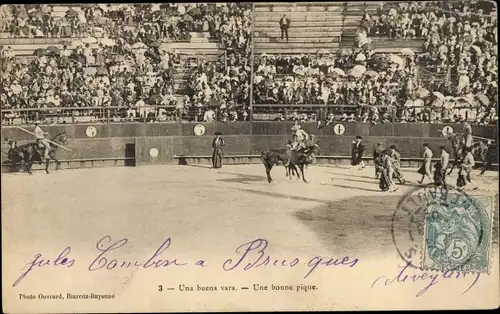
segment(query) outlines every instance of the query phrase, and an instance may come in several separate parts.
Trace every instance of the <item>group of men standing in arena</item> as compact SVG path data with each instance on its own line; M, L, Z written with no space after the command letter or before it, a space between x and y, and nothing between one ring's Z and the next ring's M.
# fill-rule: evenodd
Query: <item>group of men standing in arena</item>
M375 176L379 181L379 186L382 191L396 191L398 188L394 182L395 178L401 184L405 184L406 181L401 171L401 156L397 149L396 145L391 145L386 150L381 142L377 144L373 152L373 157L375 169ZM436 186L447 187L446 179L448 168L450 165L450 155L444 146L440 146L440 158L434 165L434 172L431 172L433 153L428 144L424 142L423 147L423 163L418 171L422 176L421 180L417 182L422 185L426 179ZM471 127L467 122L463 122L463 139L464 154L462 158L459 162L459 176L457 182L457 187L462 187L466 185L471 185L473 189L478 189L477 185L472 179L472 170L475 163L474 157L472 153L472 131ZM358 170L365 168L365 164L363 160L363 154L366 149L361 136L356 136L356 138L352 143L352 166L358 166Z
M400 164L401 157L400 153L396 149L396 145L390 145L389 149L384 149L383 144L378 142L373 154L375 169L375 175L378 180L379 178L379 188L383 191L395 191L398 189L394 182L394 178L398 180L400 184L407 183L401 171Z
M401 157L395 146L397 145L392 145L387 149L384 148L382 143L378 142L373 152L373 157L375 169L375 175L376 179L379 179L379 186L382 191L395 191L398 189L394 182L394 178L398 180L400 184L404 184L406 181L401 171L400 164ZM365 144L361 141L364 139L360 136L356 136L356 138L352 143L352 157L351 164L354 166L358 166L358 171L366 167L363 159L363 155L366 148Z
M419 182L421 185L426 178L437 187L439 186L446 187L447 185L446 179L448 168L450 165L450 156L445 147L446 146L440 146L440 159L434 165L434 169L431 180L431 168L433 153L428 144L424 142L423 163L418 172L423 176ZM475 190L479 188L472 178L472 171L475 164L475 160L472 150L473 138L472 133L472 129L469 123L463 120L462 125L463 149L462 156L455 156L455 158L460 157L462 158L457 163L459 167L459 172L456 187L461 188L467 185L469 185Z

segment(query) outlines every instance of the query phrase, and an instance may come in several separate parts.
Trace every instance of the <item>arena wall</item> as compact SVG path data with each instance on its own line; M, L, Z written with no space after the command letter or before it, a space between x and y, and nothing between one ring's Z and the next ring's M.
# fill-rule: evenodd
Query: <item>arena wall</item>
M221 132L226 142L225 155L258 155L264 150L272 148L282 148L291 137L293 122L240 122L238 123L201 123L205 128L205 134L200 136L195 135L194 128L197 123L186 123L142 124L134 123L93 125L97 130L97 134L90 139L85 132L89 124L45 126L44 130L53 136L64 131L68 134L69 140L68 146L72 151L58 150L58 158L62 160L135 157L138 165L159 163L166 164L178 163L173 157L181 155L189 156L212 155L211 143L215 132ZM336 135L333 130L333 124L318 130L315 123L307 123L302 126L308 133L316 135L321 147L321 155L334 156L350 156L351 142L356 135L363 136L369 155L378 141L387 145L396 144L403 157L420 157L423 142L427 142L437 157L440 144L452 148L439 131L449 125L458 133L461 129L461 125L429 124L384 124L374 125L359 123L344 123L345 131L343 135ZM32 136L14 127L4 127L1 136L17 139L21 144L28 140L32 140ZM473 135L494 139L498 138L496 125L473 126ZM149 155L150 148L156 148L160 153L154 158ZM9 147L3 141L2 150L7 153ZM7 159L6 153L2 153L2 162ZM498 155L493 159L498 163ZM32 127L27 129L32 131Z

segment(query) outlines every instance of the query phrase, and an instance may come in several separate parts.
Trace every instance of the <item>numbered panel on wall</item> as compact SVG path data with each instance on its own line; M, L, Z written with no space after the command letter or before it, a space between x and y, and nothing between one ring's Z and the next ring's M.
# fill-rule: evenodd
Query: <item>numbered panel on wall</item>
M345 126L342 124L336 124L333 129L335 134L338 135L343 135L345 131Z
M90 127L87 127L86 131L85 131L87 136L91 138L95 137L97 135L97 131L96 127L92 126L88 126Z
M454 131L452 127L450 126L446 126L444 127L443 127L442 131L442 135L445 137L454 133Z
M198 136L204 135L206 131L204 126L200 124L199 124L194 127L194 134Z

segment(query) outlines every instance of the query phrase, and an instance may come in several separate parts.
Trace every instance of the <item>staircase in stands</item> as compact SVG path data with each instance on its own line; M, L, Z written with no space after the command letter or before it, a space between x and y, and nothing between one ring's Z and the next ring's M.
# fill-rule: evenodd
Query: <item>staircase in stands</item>
M331 52L336 52L339 48L343 24L343 18L344 2L299 2L295 3L279 2L261 2L255 3L254 20L254 52L257 54L265 53L270 54L281 54L290 55L297 54L316 53L320 50L325 50ZM289 37L289 43L285 39L281 40L281 34L279 21L285 13L290 20Z
M353 49L357 35L356 33L365 12L373 17L377 17L377 10L381 4L387 2L377 1L371 1L369 2L346 2L346 8L344 12L345 20L342 35L341 48L348 49ZM416 53L421 53L424 40L422 39L410 39L406 40L400 39L376 38L371 38L374 48L376 53L384 53L399 54L402 48L410 48Z

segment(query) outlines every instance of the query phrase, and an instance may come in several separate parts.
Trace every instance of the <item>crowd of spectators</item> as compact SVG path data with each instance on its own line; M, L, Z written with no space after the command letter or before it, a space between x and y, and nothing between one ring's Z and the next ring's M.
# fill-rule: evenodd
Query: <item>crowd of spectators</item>
M78 37L104 33L115 40L120 38L133 43L139 41L149 44L159 40L166 41L170 40L177 41L190 39L190 32L200 32L207 31L212 39L218 40L226 47L235 47L244 48L248 43L251 30L251 4L247 3L163 3L129 5L125 4L84 4L68 7L67 11L55 11L55 6L46 4L18 5L3 5L0 9L0 31L8 33L10 37L20 38L27 37Z
M199 65L188 74L188 80L189 84L185 103L191 104L197 108L197 115L199 120L203 114L201 109L207 106L211 109L210 113L203 116L203 119L210 122L215 120L216 110L219 116L218 120L224 122L229 121L248 120L249 110L248 112L250 87L249 82L250 74L251 70L249 58L238 52L233 52L228 54L225 66L222 62L209 62L202 60Z
M236 47L241 49L245 48L249 41L251 29L251 5L247 3L224 3L220 4L210 3L169 3L167 4L135 5L112 5L92 7L85 9L84 13L87 20L99 22L95 24L102 26L105 32L109 34L112 39L124 38L149 44L159 41L178 40L190 40L190 32L208 32L211 39L219 41L225 47Z
M328 111L343 121L360 121L375 123L382 123L392 121L390 117L391 107L395 106L412 93L414 88L413 79L415 72L415 64L410 57L406 60L397 56L374 55L373 50L365 48L350 50L344 50L338 56L325 52L319 52L315 55L283 56L272 56L262 55L258 57L254 80L254 103L259 104L315 104L334 105L338 107ZM303 108L296 112L292 110L288 118L281 110L262 108L269 113L273 112L277 115L276 119L304 120L306 116L298 111L308 111ZM314 109L308 118L314 120L330 114L324 110L318 114ZM386 106L380 108L371 105Z
M9 37L21 38L26 37L46 37L54 35L53 30L59 25L52 14L52 8L48 5L13 5L5 4L0 7L0 32L9 34Z
M305 105L295 111L258 107L254 108L254 113L281 120L321 120L336 117L342 121L361 121L374 124L395 121L453 122L465 118L482 123L497 122L497 20L490 8L459 1L384 3L373 18L365 13L359 33L360 42L357 48L331 54L325 51L310 55L291 56L255 55L254 79L251 83L251 5L247 3L206 4L180 3L126 5L122 4L87 4L70 8L61 14L52 5L4 5L0 7L0 31L14 37L62 37L64 48L49 47L36 52L32 60L15 58L11 47L2 47L2 74L1 101L4 109L54 107L55 115L69 115L56 107L76 107L70 115L89 116L95 119L163 121L169 119L195 121L240 121L249 119L250 84L253 84L253 103L262 105ZM167 49L161 42L189 40L192 32L206 32L226 49L226 59L210 60L201 59L194 65L181 53ZM375 54L369 36L408 39L425 37L424 54L413 53L410 49L399 55ZM418 66L431 70L445 79L418 80ZM186 88L179 88L179 75L185 71ZM307 109L311 105L335 105L335 108ZM101 106L120 106L121 109L84 109ZM3 114L9 123L20 113ZM32 120L34 111L30 111L22 116Z
M115 59L110 47L101 46L93 53L88 44L71 51L66 48L60 51L54 50L47 54L36 56L29 62L22 60L8 63L2 74L3 84L1 94L3 107L7 109L42 108L54 108L54 111L41 111L41 116L45 113L56 113L64 117L65 113L57 107L73 107L79 109L70 111L77 116L90 116L96 119L107 119L107 111L86 108L106 106L127 106L122 109L110 109L109 113L112 119L117 120L141 116L145 119L153 109L146 107L134 108L147 104L157 104L172 105L173 99L173 80L172 73L174 58L166 62L159 62L160 56L153 48L134 51L135 55ZM34 111L29 111L28 119L33 120ZM160 114L158 119L167 119L164 115Z
M277 104L285 107L289 104L297 104L305 106L296 110L290 110L268 107L256 107L253 112L265 114L277 120L290 120L311 121L336 119L345 122L386 123L394 121L401 122L459 122L464 119L484 124L495 123L498 119L496 108L496 102L492 104L487 96L495 92L492 88L496 84L490 84L488 90L475 89L468 92L457 93L457 86L452 86L450 81L438 81L432 78L427 82L423 82L417 78L417 63L418 57L412 54L402 55L373 54L369 44L362 48L342 51L341 55L332 55L328 53L319 53L315 55L283 56L258 55L254 81L254 104ZM331 109L323 108L306 109L309 104L331 105Z
M89 117L95 121L110 118L114 121L132 120L161 121L172 119L181 120L231 121L248 119L249 67L248 59L250 51L250 6L244 3L222 4L104 5L84 5L78 10L70 9L61 20L70 19L90 29L101 31L101 37L65 38L63 50L53 47L37 50L31 61L21 58L15 58L11 47L2 47L2 79L1 96L3 109L44 108L55 108L44 113L65 117L70 113L57 107L74 107L79 109L70 111L72 115ZM170 51L157 41L185 39L184 34L191 32L208 31L212 39L220 41L228 50L228 60L209 62L202 60L194 67L190 60L177 51ZM2 21L23 20L25 15L31 16L33 11L46 13L53 27L52 7L44 5L34 7L15 5L2 8ZM59 36L68 37L87 35L81 28L71 28L61 34L48 26L41 37ZM8 112L2 116L9 124L18 116L30 121L35 120L35 111L28 111L21 115L17 112ZM184 68L188 69L187 90L177 90L174 78ZM17 28L8 28L14 37L32 37ZM101 106L120 106L120 109L84 109ZM161 106L155 109L151 105Z
M498 102L498 90L496 81L498 76L497 44L497 27L496 12L491 2L485 1L425 1L421 2L385 2L377 9L377 15L373 17L366 13L361 22L361 32L366 31L365 36L358 35L358 39L364 40L368 37L375 37L393 39L425 39L422 52L411 58L420 68L435 73L429 80L423 79L414 81L414 91L423 88L431 92L438 91L440 97L430 97L418 100L419 94L408 94L406 103L403 98L399 105L417 103L428 107L409 109L404 106L398 110L407 118L434 122L459 120L465 118L482 123L494 123L497 119L496 107ZM454 105L449 99L461 100ZM455 109L461 106L466 108L449 110L452 105ZM448 98L444 102L443 97Z

